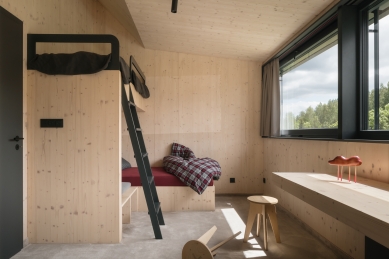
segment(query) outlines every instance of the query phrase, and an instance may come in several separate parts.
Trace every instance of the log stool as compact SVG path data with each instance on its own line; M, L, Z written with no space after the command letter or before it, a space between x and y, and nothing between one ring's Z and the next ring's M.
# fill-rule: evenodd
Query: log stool
M241 231L240 231L223 241L214 246L215 247L209 248L207 245L208 242L213 235L217 229L217 228L218 227L214 226L202 235L199 239L195 240L191 240L186 243L183 248L182 253L182 259L191 259L195 258L208 259L213 259L216 254L216 249L217 249L226 243L240 234L241 234Z
M250 203L250 207L249 212L244 238L244 242L247 242L248 238L254 222L254 221L257 216L257 226L256 235L259 236L259 233L261 220L260 215L263 219L264 239L264 250L268 250L267 239L266 213L269 217L270 221L277 243L280 243L280 236L279 232L275 205L279 201L275 198L267 196L250 196L247 198Z

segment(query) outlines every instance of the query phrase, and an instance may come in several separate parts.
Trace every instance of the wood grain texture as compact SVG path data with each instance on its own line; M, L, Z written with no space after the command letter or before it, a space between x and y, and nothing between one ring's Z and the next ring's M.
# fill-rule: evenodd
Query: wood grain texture
M157 190L159 199L161 203L161 207L163 212L168 211L215 211L215 186L210 186L200 195L188 187L181 186L171 187L161 186L157 186ZM138 193L139 191L138 210L134 209L134 211L148 211L147 206L143 192L143 188L139 186Z
M129 89L131 89L131 91L136 108L137 112L145 112L144 99L135 89L134 85L131 83L128 85L124 85L125 89L128 100L130 100L130 94ZM126 129L127 129L125 122L123 128ZM124 117L122 118L125 119ZM124 116L124 114L122 115ZM122 120L124 121L126 120Z
M203 0L195 1L183 0L179 1L177 14L171 13L171 1L148 0L141 1L133 0L125 0L145 47L151 49L239 59L262 61L300 30L309 22L317 17L320 12L333 2L333 0L288 1L284 0L278 1L265 0L257 1L243 0L239 1L229 0L221 2L217 0Z
M387 144L369 143L324 141L279 139L266 139L264 142L264 158L265 164L264 174L267 180L265 187L265 194L279 199L279 204L304 222L332 243L354 258L364 258L364 235L356 229L345 224L294 196L278 187L272 183L270 176L272 172L318 172L325 173L336 176L337 168L328 164L328 161L338 155L342 155L346 157L357 155L362 159L363 163L357 168L358 176L358 180L364 178L378 181L384 184L389 184L389 162L387 158L389 155L389 147Z
M150 99L144 99L144 104L147 110L145 113L138 113L145 139L147 149L152 166L163 166L162 161L163 157L170 154L171 145L174 141L187 146L193 150L197 157L209 157L218 161L222 169L222 178L215 183L217 193L237 193L258 194L263 192L262 176L263 172L263 155L262 140L259 136L260 85L261 71L259 62L252 62L201 56L188 54L154 51L143 55L143 59L136 58L139 65L144 68L151 95ZM131 144L123 125L123 156L136 166ZM236 184L231 184L228 178L236 178Z
M121 239L121 184L120 155L121 151L120 112L120 76L119 71L105 71L92 75L70 76L50 76L34 71L29 71L28 76L29 87L28 92L28 108L30 112L28 130L29 151L28 158L28 235L30 243L118 243ZM40 122L41 118L64 118L64 128L40 128Z
M131 223L131 219L132 203L132 196L136 196L138 195L137 190L138 192L138 188L136 187L130 187L126 192L122 194L121 204L122 208L122 223L125 224L129 224ZM138 205L136 202L135 206L136 209Z
M100 3L107 9L111 12L114 17L116 17L119 22L123 25L125 29L127 29L136 40L143 46L143 44L133 20L130 13L127 5L125 1L123 0L99 0Z
M336 180L335 176L319 173L274 172L272 176L272 181L275 185L336 219L387 247L389 247L389 217L388 213L389 201L389 184L384 184L370 180L360 178L360 183L341 182Z
M274 49L270 52L269 53L268 57L264 60L263 60L262 64L266 63L282 50L286 48L293 40L303 33L313 24L329 11L332 8L340 2L340 0L335 0L331 2L323 9L317 14L316 14L314 18L309 21L309 22L304 24L304 26L290 36L290 37L286 39L285 38L283 43L275 49Z
M0 5L24 22L25 33L71 33L112 34L118 38L120 43L120 54L126 61L133 54L146 76L151 95L150 98L144 100L146 112L139 115L151 163L157 166L162 164L162 158L170 153L171 142L180 142L191 147L198 157L210 157L220 162L224 174L216 184L218 193L262 193L263 189L262 179L263 175L263 155L262 140L259 136L259 122L261 69L260 62L251 62L228 59L144 49L131 33L97 0L0 0ZM30 109L28 92L33 86L27 76L26 66L24 66L25 134L27 146L26 155L28 161L33 153L44 149L41 144L29 139L32 133L28 133L33 122L36 111ZM82 50L105 54L110 52L107 44L53 44L38 44L38 52L68 53ZM29 194L34 187L36 179L27 177L32 169L25 164L24 223L24 239L31 235L27 230L28 221L36 219L37 215L33 213L27 215L28 205L30 198ZM123 132L123 157L136 166L128 135ZM197 95L206 99L197 98L198 102L187 104L193 96L192 91L196 91ZM55 97L47 95L40 102L47 104ZM212 97L197 91L197 87L203 91L209 90ZM234 103L241 103L242 109L233 109ZM48 153L43 159L57 161ZM229 184L229 177L237 178L235 184ZM194 114L196 120L184 115L186 113ZM26 47L24 47L24 59L26 63ZM183 84L189 82L188 88ZM70 226L72 221L66 221Z

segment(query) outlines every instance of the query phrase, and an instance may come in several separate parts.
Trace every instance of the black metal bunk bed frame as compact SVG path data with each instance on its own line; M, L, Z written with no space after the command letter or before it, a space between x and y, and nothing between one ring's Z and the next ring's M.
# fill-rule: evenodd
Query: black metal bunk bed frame
M128 99L123 82L122 83L122 106L124 113L137 164L145 196L154 233L156 239L162 239L162 234L160 229L160 225L164 225L164 221L161 208L161 204L159 200L148 156L133 97L130 87L129 90L130 97ZM90 34L86 35L76 34L27 34L27 69L32 69L29 65L30 61L36 56L36 42L66 43L111 43L111 60L106 70L120 70L119 55L119 41L114 35L100 35ZM132 67L134 67L145 83L147 79L132 55L130 58L130 82L135 82L131 75Z

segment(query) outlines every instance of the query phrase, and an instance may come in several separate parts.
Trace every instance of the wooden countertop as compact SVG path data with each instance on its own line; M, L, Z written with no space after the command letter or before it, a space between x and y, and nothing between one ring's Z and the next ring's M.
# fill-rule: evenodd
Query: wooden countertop
M273 183L280 188L290 193L305 202L357 230L374 240L389 248L389 184L366 179L359 177L356 183L343 179L343 181L338 181L336 176L327 174L315 173L289 172L273 172L272 179Z

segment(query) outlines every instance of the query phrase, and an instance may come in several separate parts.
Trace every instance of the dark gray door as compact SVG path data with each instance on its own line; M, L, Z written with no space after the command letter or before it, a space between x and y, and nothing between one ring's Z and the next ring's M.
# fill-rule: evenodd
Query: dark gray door
M23 75L23 23L0 6L0 259L8 259L21 250L23 246L23 140L16 140L23 137Z

